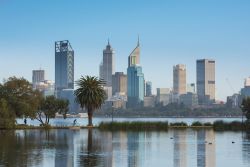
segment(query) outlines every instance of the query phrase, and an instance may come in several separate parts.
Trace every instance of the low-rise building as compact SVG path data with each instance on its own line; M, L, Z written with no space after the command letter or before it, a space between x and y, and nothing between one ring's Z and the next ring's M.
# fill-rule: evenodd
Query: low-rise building
M169 105L167 104L171 103L171 89L167 88L157 88L157 92L156 101L157 104L160 104L164 106Z
M151 95L152 96L145 96L144 99L144 107L155 107L156 100L155 96Z
M180 95L180 103L182 103L186 106L190 107L194 107L198 105L198 98L197 94L189 92L186 94Z

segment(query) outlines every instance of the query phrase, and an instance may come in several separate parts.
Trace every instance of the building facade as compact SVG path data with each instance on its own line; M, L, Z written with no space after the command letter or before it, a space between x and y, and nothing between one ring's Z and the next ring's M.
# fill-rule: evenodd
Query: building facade
M144 96L145 92L144 85L144 75L142 72L142 68L139 63L140 63L140 51L139 40L138 43L136 47L129 56L128 59L127 78L127 92L128 100L127 104L128 108L131 108L144 105L143 104Z
M146 95L147 96L152 96L152 82L148 81L147 81L145 85L147 86L145 86L146 88L146 93L145 91Z
M167 88L157 88L156 91L157 89L156 103L161 105L164 106L165 106L172 102L172 100L171 89Z
M188 92L191 93L196 93L195 83L189 83L191 84L187 84L187 94Z
M115 62L114 51L111 46L108 40L108 43L106 47L103 51L102 72L103 70L102 74L103 76L102 80L103 78L105 82L105 85L109 87L110 86L112 86L112 75L114 74L115 68Z
M71 46L68 40L64 40L66 41L59 41L55 42L55 88L57 97L60 97L60 92L64 89L74 89L74 51Z
M36 85L45 80L45 71L43 70L33 70L32 73L32 84L34 89L36 86Z
M198 98L199 104L203 105L204 104L210 104L215 102L215 60L205 59L201 59L196 61L196 67L197 91Z
M118 93L119 94L127 95L127 75L126 75L122 72L117 72L113 75L112 76L112 94L114 95Z
M182 95L180 94L185 94L186 92L186 66L182 64L178 64L173 67L173 93L175 94Z

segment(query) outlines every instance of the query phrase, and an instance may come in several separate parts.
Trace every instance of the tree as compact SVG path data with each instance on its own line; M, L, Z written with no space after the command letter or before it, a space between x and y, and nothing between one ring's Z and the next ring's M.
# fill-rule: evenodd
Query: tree
M37 109L38 109L42 95L38 90L34 90L32 89L32 85L26 79L22 78L10 77L2 84L4 85L0 85L0 97L6 100L9 110L13 112L17 117L26 117L35 118Z
M241 107L242 111L246 117L249 122L250 118L250 97L247 97L243 99Z
M36 118L42 125L48 125L50 120L50 118L55 118L56 113L59 113L64 115L64 118L66 118L66 115L68 111L68 107L69 103L68 100L58 99L57 100L55 96L48 96L44 98L43 98L40 105L40 109L38 111L37 109ZM42 118L44 115L45 119L45 123Z
M0 129L5 129L14 128L15 124L15 117L14 113L9 111L9 108L6 100L2 98L0 100Z
M93 126L92 122L92 118L94 110L99 109L104 102L106 97L106 94L103 88L104 82L102 79L98 79L97 77L88 76L84 77L82 76L76 83L78 87L78 88L74 93L76 97L76 102L80 104L81 108L86 108L88 113L88 126Z

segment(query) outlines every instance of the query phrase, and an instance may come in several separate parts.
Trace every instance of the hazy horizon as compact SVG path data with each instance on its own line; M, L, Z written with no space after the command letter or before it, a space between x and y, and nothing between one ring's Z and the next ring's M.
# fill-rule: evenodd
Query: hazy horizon
M250 49L249 45L250 39L250 1L244 0L240 1L229 1L223 0L219 2L212 0L182 2L166 1L150 1L136 2L131 0L120 2L114 0L100 1L95 0L75 1L57 0L51 1L47 0L39 1L25 0L25 2L16 0L11 1L0 0L0 48L1 52L0 71L0 80L12 76L23 77L31 81L33 70L41 68L45 70L46 79L53 80L55 68L54 41L69 40L75 52L75 81L82 75L99 75L99 65L102 59L102 51L106 47L108 39L115 52L116 66L115 71L121 71L126 73L128 64L127 59L132 50L136 47L138 34L140 35L141 57L141 65L146 81L151 81L153 85L153 91L159 87L173 87L173 66L177 64L185 64L187 69L187 83L196 83L196 60L205 58L216 60L216 100L225 100L227 96L239 91L243 87L244 79L250 76Z

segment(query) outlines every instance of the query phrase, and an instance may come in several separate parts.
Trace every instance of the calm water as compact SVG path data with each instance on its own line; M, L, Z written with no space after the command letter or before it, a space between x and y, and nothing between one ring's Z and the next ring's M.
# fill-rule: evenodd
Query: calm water
M199 121L203 123L207 122L211 122L212 123L217 120L222 120L231 122L232 121L241 121L241 118L114 118L114 121L120 122L127 121L168 121L169 123L174 122L181 122L181 121L185 122L190 125L193 123L191 122ZM63 126L72 126L75 119L77 119L77 124L80 125L86 126L88 122L87 118L69 118L65 119L61 118L57 118L55 119L51 119L50 122L52 125ZM94 125L98 125L101 122L108 122L112 120L111 118L93 118L93 123ZM33 120L27 119L27 124L32 125L37 125L37 127L40 123L36 120ZM19 124L23 124L25 120L21 119L17 119L17 121Z
M214 167L216 166L221 167L225 166L230 167L249 167L250 161L250 135L239 132L215 132L212 130L170 130L166 132L124 132L120 131L116 132L100 131L96 129L91 130L85 129L79 130L52 130L48 131L42 130L27 130L5 131L0 131L0 166L21 167L38 167L43 166L48 167L52 166L61 167L76 167L80 166L89 167L95 166L106 167L167 167ZM234 145L231 141L235 141Z

